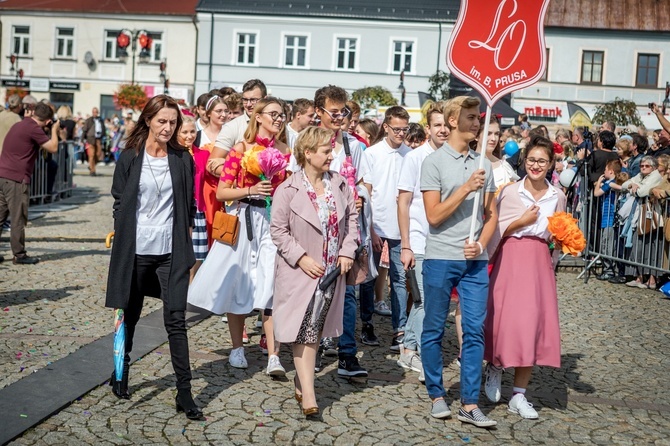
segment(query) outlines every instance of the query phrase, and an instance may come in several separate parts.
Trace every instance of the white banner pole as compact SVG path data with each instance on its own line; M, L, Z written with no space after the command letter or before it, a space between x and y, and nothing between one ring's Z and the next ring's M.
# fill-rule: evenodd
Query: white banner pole
M491 106L487 104L484 128L480 138L482 146L478 169L484 169L484 161L486 157L489 124L491 117L491 112L492 114ZM486 181L483 188L476 192L474 199L473 212L470 229L469 238L469 242L472 243L478 241L474 239L478 213L481 213L481 209L479 209L480 201L486 186Z

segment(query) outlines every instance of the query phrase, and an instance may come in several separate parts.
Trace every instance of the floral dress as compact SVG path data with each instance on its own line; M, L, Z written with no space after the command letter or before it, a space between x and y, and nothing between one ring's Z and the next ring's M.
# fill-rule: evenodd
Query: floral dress
M323 262L326 271L321 280L336 268L339 251L339 231L337 210L331 187L330 174L324 173L323 177L324 189L324 194L318 197L303 171L303 183L310 199L318 215L324 237ZM326 289L322 291L318 286L308 307L297 336L295 343L302 344L313 344L318 342L334 295L336 281Z

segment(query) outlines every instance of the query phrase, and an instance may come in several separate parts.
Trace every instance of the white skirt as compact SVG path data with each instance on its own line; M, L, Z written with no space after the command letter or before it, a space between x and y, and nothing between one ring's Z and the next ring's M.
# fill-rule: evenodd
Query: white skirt
M272 309L276 248L271 239L269 222L266 209L241 203L239 212L240 228L236 246L231 246L215 241L189 288L188 301L191 305L205 309L215 314L231 313L236 314L247 314L254 309ZM246 212L251 212L253 240L248 241L245 217Z

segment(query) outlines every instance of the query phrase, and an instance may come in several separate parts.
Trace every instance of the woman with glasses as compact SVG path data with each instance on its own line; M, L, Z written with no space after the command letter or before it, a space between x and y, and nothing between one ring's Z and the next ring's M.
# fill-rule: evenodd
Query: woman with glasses
M551 253L547 246L551 236L548 230L548 218L558 211L564 211L566 207L566 198L562 191L550 184L546 177L554 162L554 150L552 141L538 136L526 151L524 164L527 174L523 180L503 188L498 197L499 224L489 245L490 261L493 265L490 277L489 296L485 326L485 352L484 357L487 361L485 391L489 401L498 402L501 396L501 378L504 368L514 368L514 382L513 395L508 404L509 411L517 414L526 419L537 419L538 415L526 398L525 394L534 365L560 367L561 356L559 320L556 283Z
M624 227L622 236L632 241L630 260L647 264L654 264L659 256L658 242L659 235L664 231L656 229L644 234L643 228L639 228L640 212L646 212L646 204L653 189L662 183L663 177L657 169L657 159L651 156L644 156L639 163L640 173L622 184L622 191L628 191L636 201L634 211L630 212L627 223ZM650 269L633 266L628 266L626 273L637 276L634 280L627 282L627 286L645 289L656 289L656 280ZM649 274L649 278L645 283L644 274Z
M266 208L266 197L271 197L275 189L286 178L286 170L281 171L269 180L263 180L243 169L243 158L251 156L250 150L257 151L272 147L280 151L287 162L290 156L290 149L276 138L284 131L285 116L282 101L276 98L268 97L256 103L243 142L237 143L228 154L218 186L216 196L219 201L233 203L226 212L239 215L239 234L236 244L232 246L214 240L207 258L199 270L189 290L189 303L217 314L227 313L233 347L229 359L230 365L237 368L248 368L243 346L244 318L254 309L264 310L263 327L267 337L269 353L267 375L282 376L286 373L279 361L278 353L279 345L275 343L271 312L274 281L274 265L276 248L271 239L269 218L270 210Z

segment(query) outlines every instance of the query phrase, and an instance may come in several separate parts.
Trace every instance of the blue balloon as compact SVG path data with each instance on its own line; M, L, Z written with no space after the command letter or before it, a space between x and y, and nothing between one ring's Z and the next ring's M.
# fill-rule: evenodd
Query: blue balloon
M504 151L507 156L510 157L514 156L519 150L519 146L516 141L510 140L505 143L504 147Z

